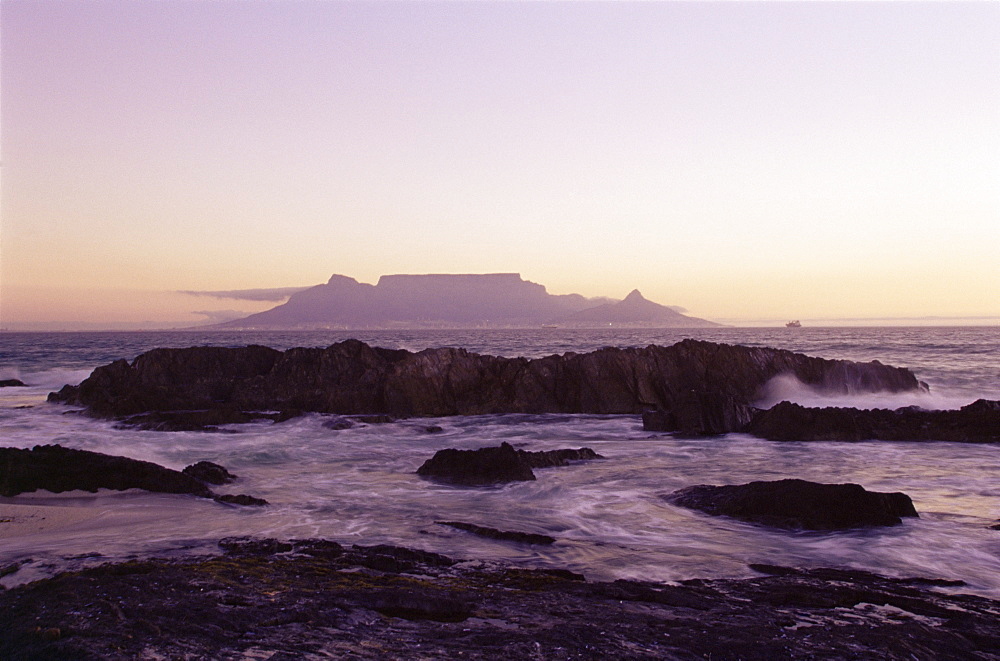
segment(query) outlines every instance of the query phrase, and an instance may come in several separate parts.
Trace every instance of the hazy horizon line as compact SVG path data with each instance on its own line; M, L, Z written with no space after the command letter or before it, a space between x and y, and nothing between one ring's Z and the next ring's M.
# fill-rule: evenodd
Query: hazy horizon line
M197 326L181 322L171 325L160 322L133 322L110 325L52 322L32 323L27 322L11 324L0 328L2 333L55 332L228 332L232 333L251 332L329 332L411 331L422 330L435 331L458 330L530 330L536 326L501 327L497 326L415 327L411 328L391 326L363 328L329 329L320 328L308 329L217 329L213 323ZM805 328L853 327L851 322L857 322L855 327L983 327L1000 326L1000 315L943 316L937 315L889 317L857 317L799 318ZM733 319L718 318L713 320L729 328L753 328L782 327L789 320L773 318L760 319L748 318ZM620 325L606 328L610 330L705 330L695 327L641 327ZM561 330L602 330L606 327L567 327ZM929 322L952 322L938 325ZM980 322L976 323L957 323L953 322ZM904 322L925 322L909 324Z

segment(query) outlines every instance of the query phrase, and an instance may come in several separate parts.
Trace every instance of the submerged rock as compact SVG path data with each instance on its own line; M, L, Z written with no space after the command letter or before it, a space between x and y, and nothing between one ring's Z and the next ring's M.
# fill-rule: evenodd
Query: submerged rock
M516 531L506 531L464 522L452 521L438 521L434 523L465 531L483 537L496 540L539 545L552 545L556 540L551 536L533 533L527 533Z
M308 411L353 415L385 415L393 418L506 413L564 413L637 414L650 409L674 411L681 427L710 434L736 430L743 425L742 412L771 378L785 373L818 390L838 393L919 390L922 386L909 370L872 363L820 359L777 349L735 346L686 339L670 347L608 348L584 354L569 353L530 360L474 354L459 348L428 349L417 353L371 347L353 339L322 349L292 349L282 352L264 347L157 349L140 355L131 363L121 360L98 368L78 386L66 386L49 400L85 406L91 416L119 418L149 411L209 410L222 407L246 411ZM703 409L699 414L688 413L692 401ZM728 408L719 415L713 410L719 401Z
M927 440L961 442L1000 442L1000 402L981 399L958 410L942 410L932 411L909 407L892 410L865 410L850 408L809 408L789 402L781 402L768 410L757 413L745 430L749 433L770 440L793 441L835 440L844 441L878 440L911 441Z
M202 431L209 432L218 431L218 425L243 424L267 420L277 421L283 414L243 411L229 407L200 410L164 411L153 411L127 416L121 419L119 426L144 430L176 432L185 431Z
M700 485L684 488L664 497L669 503L715 515L723 515L750 522L787 529L832 530L874 526L889 526L901 524L901 517L918 517L910 497L902 493L871 492L856 484L824 484L795 479L775 481L759 481L741 485L718 486Z
M778 659L989 659L1000 646L1000 602L980 597L940 592L928 588L952 581L888 578L861 571L753 566L764 575L743 579L689 580L670 585L639 581L589 582L567 570L540 570L466 563L398 547L351 547L323 541L227 540L225 556L155 559L103 565L0 591L0 659L99 659L113 661L142 658L234 659L256 657L307 658L398 659L421 658L683 659L708 658L759 661ZM397 558L400 569L371 569L381 558Z
M270 504L266 500L243 494L225 494L223 495L217 495L213 498L218 502L243 506L264 506Z

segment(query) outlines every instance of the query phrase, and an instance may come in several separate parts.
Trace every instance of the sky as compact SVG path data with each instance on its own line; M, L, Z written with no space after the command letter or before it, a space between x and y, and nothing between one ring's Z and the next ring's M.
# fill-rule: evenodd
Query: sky
M604 2L60 1L0 0L0 327L13 329L166 327L198 324L273 307L278 302L219 296L220 292L302 287L326 282L334 272L374 284L381 274L517 272L553 292L624 298L634 287L659 304L684 306L692 315L736 324L799 319L973 318L1000 325L1000 2Z

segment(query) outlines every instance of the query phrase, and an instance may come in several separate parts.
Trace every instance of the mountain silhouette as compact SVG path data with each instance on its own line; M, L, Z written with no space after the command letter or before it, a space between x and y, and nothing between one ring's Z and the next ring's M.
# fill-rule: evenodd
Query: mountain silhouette
M383 275L375 286L341 275L333 275L328 282L293 294L285 303L245 318L213 325L217 328L262 329L453 327L535 327L542 324L563 323L576 327L591 325L605 326L609 323L675 326L713 326L717 324L685 315L647 300L635 290L623 302L605 298L587 298L577 294L550 295L543 285L524 280L516 273L481 274Z
M639 290L635 289L624 300L600 305L573 313L559 320L560 324L575 326L598 325L637 325L663 327L697 327L720 326L717 323L684 315L669 307L655 303L643 297Z

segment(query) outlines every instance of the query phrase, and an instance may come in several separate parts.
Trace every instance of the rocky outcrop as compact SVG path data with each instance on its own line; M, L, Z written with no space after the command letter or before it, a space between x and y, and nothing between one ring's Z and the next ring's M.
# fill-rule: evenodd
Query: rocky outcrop
M481 486L518 481L532 481L536 479L532 469L563 466L572 461L604 458L588 448L533 452L515 449L505 441L498 447L469 450L447 449L438 451L418 468L417 474L440 482L469 486Z
M629 580L591 582L572 572L455 562L443 556L395 547L344 547L332 541L229 540L225 555L135 561L84 569L0 592L0 658L14 661L32 659L206 659L269 658L434 659L741 659L749 661L832 659L994 659L1000 646L1000 601L930 589L956 583L931 579L883 577L863 571L821 568L807 570L752 564L756 577L740 579L686 580L671 584Z
M871 492L856 484L823 484L794 479L775 481L760 481L747 484L722 486L700 485L684 488L664 497L669 503L715 515L723 515L750 522L786 529L833 530L863 527L900 525L902 517L918 517L917 513L910 498L902 493Z
M469 486L481 486L519 481L532 481L536 478L527 461L509 443L503 443L502 446L472 450L444 449L436 452L434 456L423 463L417 470L418 475L445 483Z
M4 379L0 381L0 387L26 387L26 384L18 379Z
M940 410L932 411L909 407L892 410L862 410L851 408L809 408L789 402L781 402L768 410L757 413L744 431L769 440L788 441L814 441L821 440L854 441L868 440L919 441L931 440L940 441L990 443L1000 442L1000 402L981 399L958 410Z
M188 494L209 498L213 494L203 482L183 473L149 462L62 447L58 445L44 445L30 449L0 448L0 495L11 496L40 489L56 493L74 490L94 492L102 488L117 490L136 488L165 493Z
M201 468L189 467L182 472L166 468L155 463L54 445L44 445L30 449L0 448L0 496L8 497L41 489L56 493L75 490L95 492L99 489L124 490L136 488L158 493L189 494L235 504L263 505L266 501L246 496L218 496L209 489L203 479L192 475L191 471L205 475ZM229 471L218 466L227 476Z
M140 355L131 364L123 360L98 368L78 386L66 386L48 399L86 407L91 415L116 418L152 411L235 409L242 411L311 411L346 415L381 414L395 417L467 415L499 413L556 413L637 414L652 408L670 412L683 430L698 431L707 423L714 434L742 429L743 409L753 402L769 379L786 373L815 389L835 393L919 390L922 386L909 370L879 364L822 359L777 349L746 347L687 340L668 347L608 348L584 354L569 353L530 360L476 354L460 349L429 349L419 352L374 348L354 339L322 349L299 348L281 352L266 347L159 349ZM733 409L718 415L710 410L718 401ZM693 401L706 409L694 416L685 412Z

